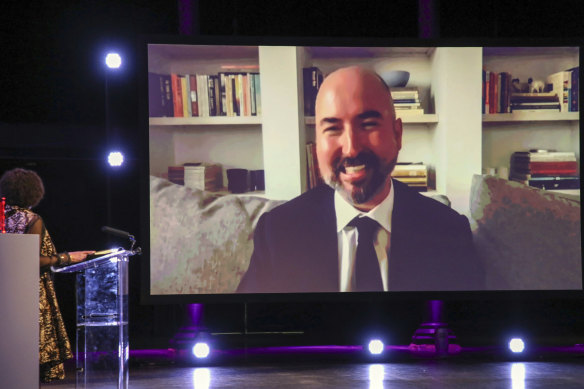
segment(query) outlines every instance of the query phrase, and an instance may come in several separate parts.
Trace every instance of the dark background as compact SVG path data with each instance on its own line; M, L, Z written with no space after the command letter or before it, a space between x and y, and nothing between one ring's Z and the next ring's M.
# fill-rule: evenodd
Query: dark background
M582 37L583 8L575 1L558 1L535 4L530 1L419 1L434 10L427 12L415 1L246 1L224 0L133 1L129 0L23 2L9 1L0 5L0 86L0 173L17 165L37 170L46 184L47 195L36 210L42 215L59 250L102 249L127 244L100 233L100 226L108 225L134 233L139 244L149 238L140 235L139 207L140 203L141 131L138 109L138 64L137 40L144 34L220 36L305 36L328 37L415 38L421 35L437 38L521 38L525 44L538 44L538 38ZM393 334L393 344L406 344L417 325L425 318L424 301L406 300L378 303L326 303L248 304L248 330L304 330L320 342L349 343L357 341L363 333L376 329ZM498 299L449 301L446 305L446 317L462 343L493 344L498 336L514 328L524 328L543 342L583 343L584 320L582 299L564 299L545 295L540 298L509 300ZM130 264L131 348L167 346L168 340L185 321L185 307L181 305L145 305L139 300L141 257L133 257ZM217 331L242 331L244 304L206 304L204 324ZM72 275L56 275L57 292L70 334L74 340L74 280ZM124 70L107 75L111 123L106 132L105 73L101 60L107 48L115 48L124 55ZM127 161L123 168L113 170L106 167L105 155L113 143L125 152Z

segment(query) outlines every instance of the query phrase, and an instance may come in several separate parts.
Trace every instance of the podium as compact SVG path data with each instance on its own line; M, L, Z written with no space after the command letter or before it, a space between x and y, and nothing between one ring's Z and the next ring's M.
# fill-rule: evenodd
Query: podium
M139 252L121 249L115 252L96 258L64 267L51 269L57 273L76 273L76 388L128 388L128 361L129 355L128 332L128 258Z

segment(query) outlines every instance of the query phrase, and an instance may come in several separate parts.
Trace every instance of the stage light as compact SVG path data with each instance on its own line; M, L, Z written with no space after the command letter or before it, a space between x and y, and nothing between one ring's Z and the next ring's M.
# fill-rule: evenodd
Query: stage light
M109 153L108 158L108 162L110 166L114 167L118 167L122 165L124 161L124 157L122 153L118 151L113 151Z
M122 60L121 56L117 53L112 52L107 54L105 58L105 62L108 68L113 69L117 69L121 67L122 61Z
M373 355L377 355L381 354L384 350L384 344L381 340L377 339L375 339L370 341L368 345L368 349L369 353Z
M195 357L199 359L203 359L208 357L210 353L210 348L208 344L204 342L198 342L193 346L192 351L192 353Z
M525 350L525 345L524 341L520 338L514 338L509 341L509 342L508 346L510 351L514 353L521 353Z

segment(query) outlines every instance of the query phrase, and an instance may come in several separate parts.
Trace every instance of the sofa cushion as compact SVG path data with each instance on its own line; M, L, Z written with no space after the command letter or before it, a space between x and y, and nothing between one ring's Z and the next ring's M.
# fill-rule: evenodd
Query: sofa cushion
M490 176L474 175L472 184L470 206L475 243L479 255L485 266L487 287L491 290L555 290L582 289L582 267L580 225L580 196L570 196L534 188L519 183Z
M150 176L150 254L151 294L234 293L241 278L247 269L253 249L253 232L260 215L283 202L269 200L256 196L217 195L209 192L194 190L174 184L164 179Z

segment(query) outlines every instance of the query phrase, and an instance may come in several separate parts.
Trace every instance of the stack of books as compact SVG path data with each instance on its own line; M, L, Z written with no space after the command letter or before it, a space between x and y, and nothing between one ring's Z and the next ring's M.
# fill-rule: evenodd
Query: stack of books
M261 116L261 93L259 73L243 72L222 72L214 75L200 74L163 74L149 73L149 117L198 117L221 116Z
M168 166L168 180L179 185L183 185L192 189L211 191L219 191L223 188L222 170L221 165L217 164L197 163L186 163L181 166Z
M407 87L397 88L391 88L391 93L397 115L400 116L413 114L416 115L423 115L424 111L422 107L420 102L418 89L415 87Z
M392 174L392 177L399 181L404 183L410 187L422 192L426 192L428 189L428 177L427 166L421 162L419 163L397 163Z
M580 189L580 180L578 170L578 163L574 152L562 152L547 150L529 150L531 151L514 152L511 157L510 179L524 184L542 189Z
M519 111L540 111L542 110L559 112L561 108L560 102L556 92L543 92L541 93L512 93L510 96L510 112Z

